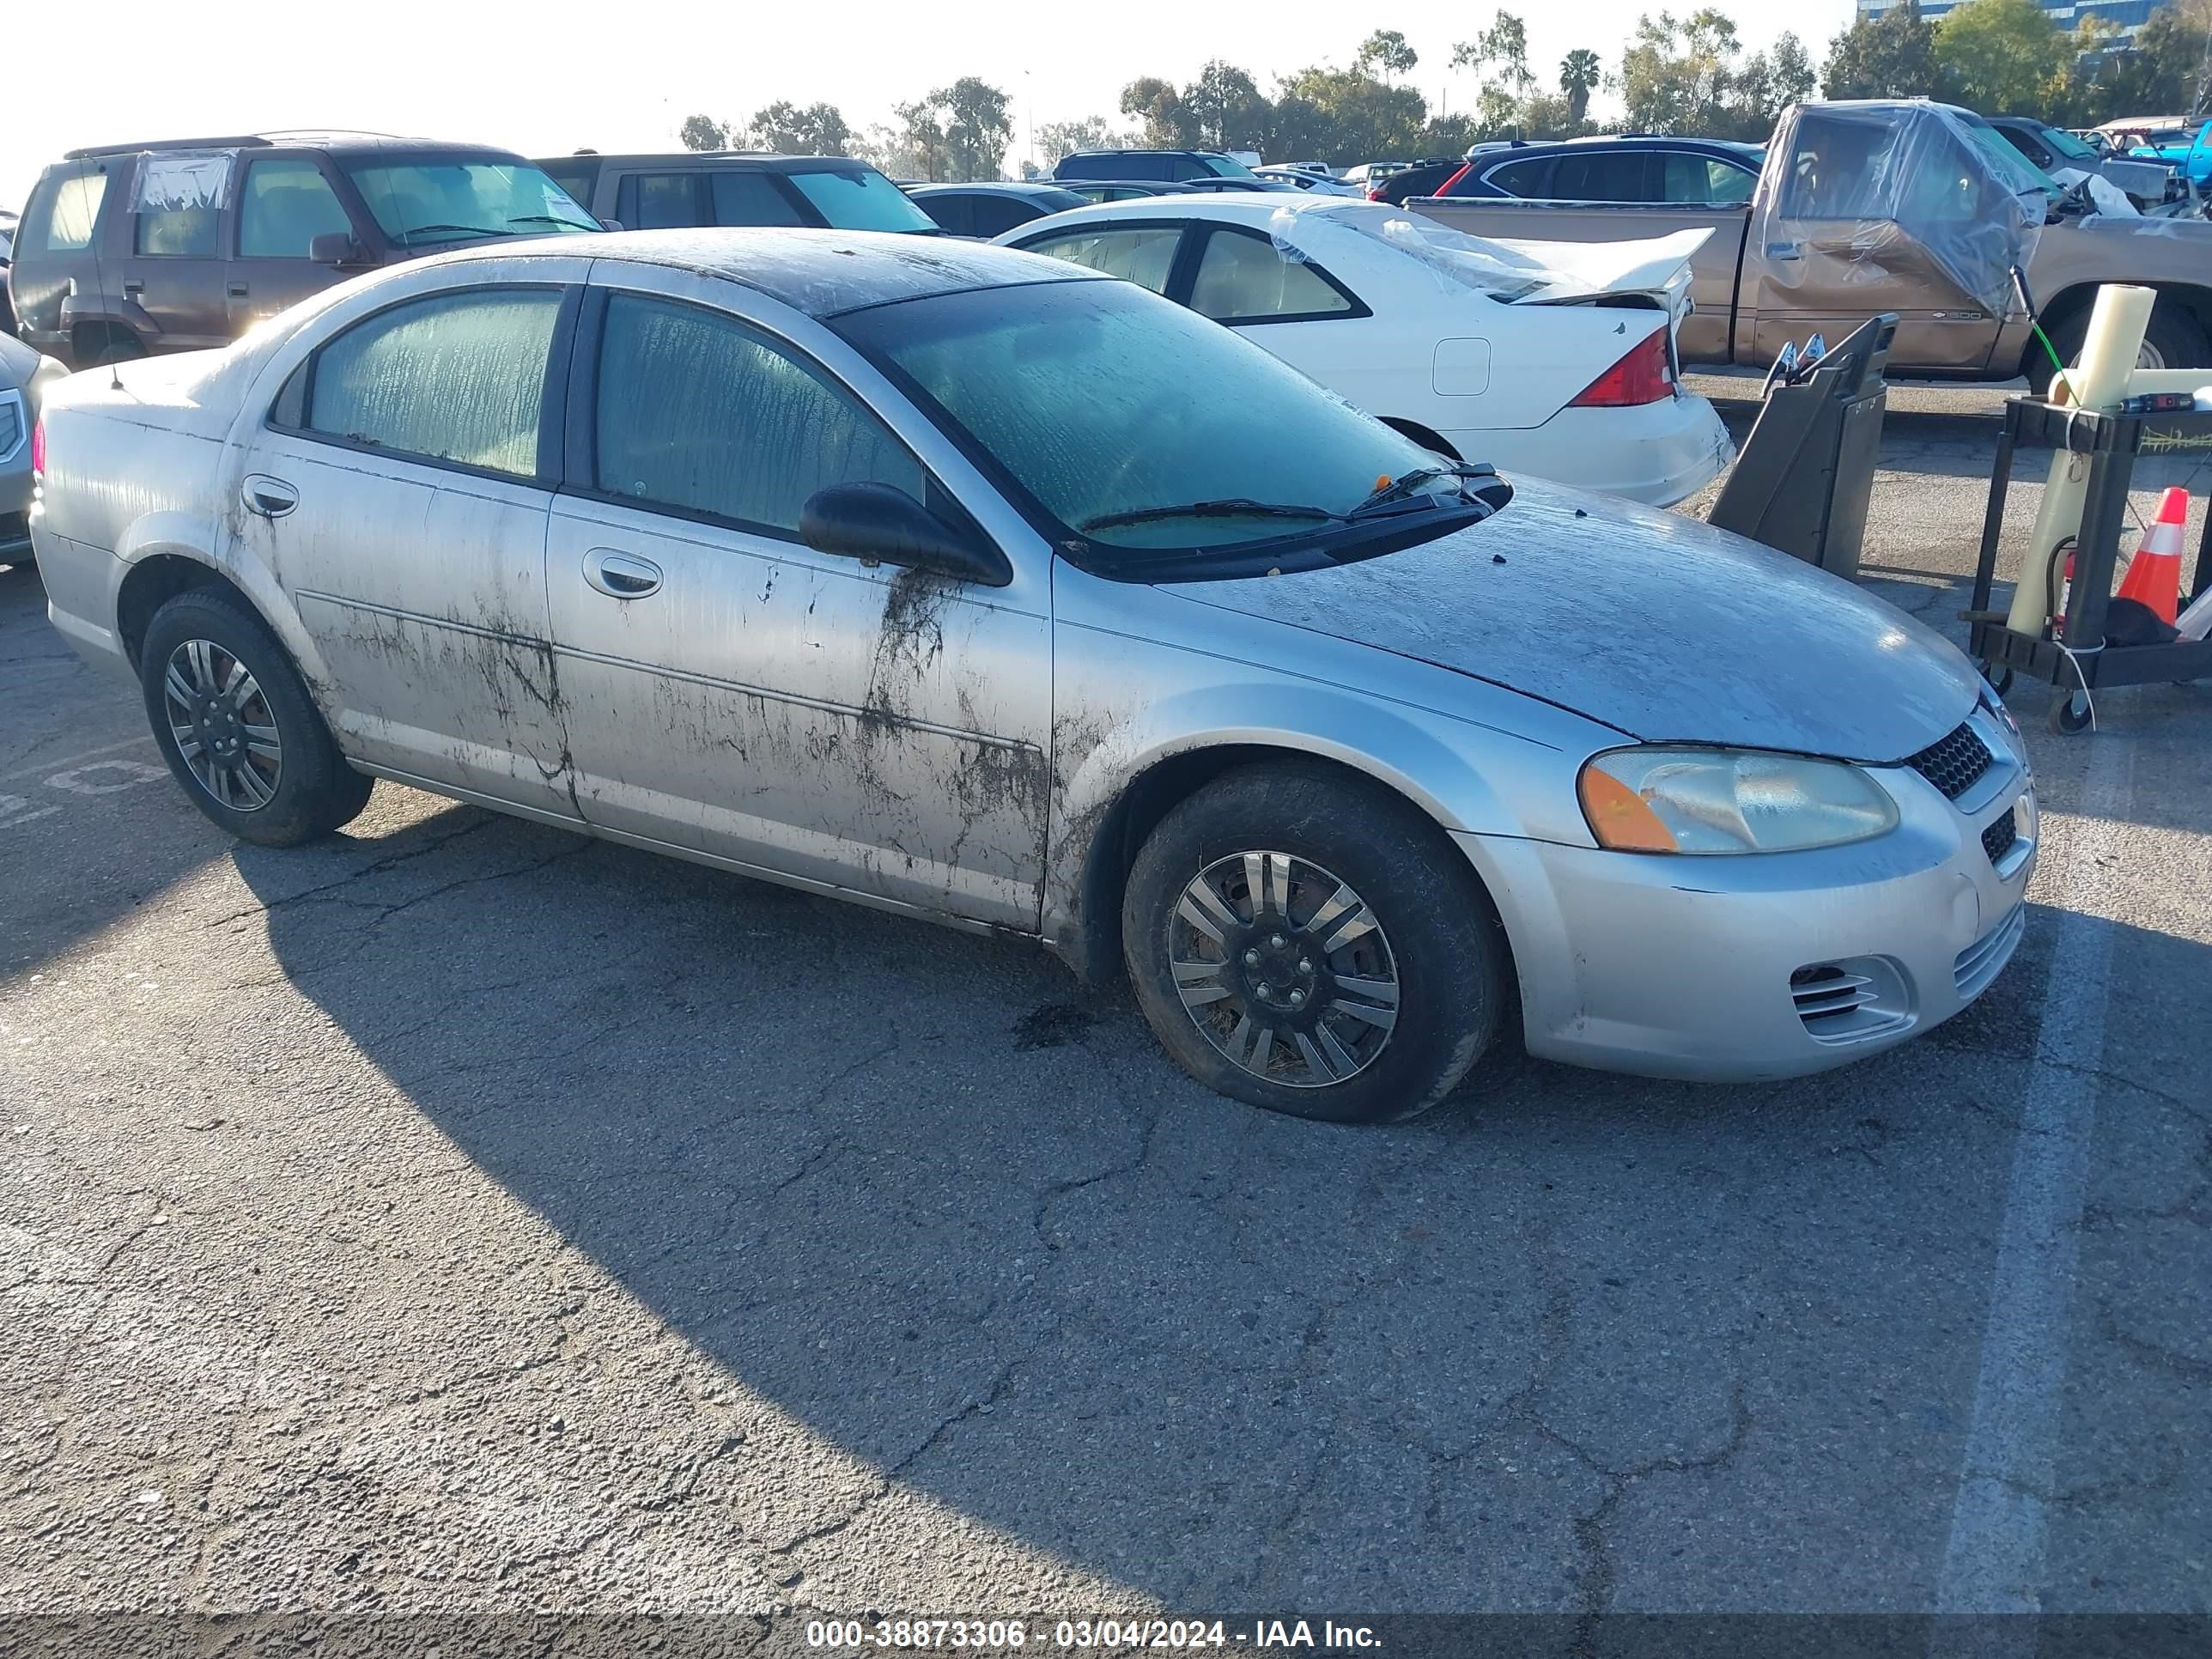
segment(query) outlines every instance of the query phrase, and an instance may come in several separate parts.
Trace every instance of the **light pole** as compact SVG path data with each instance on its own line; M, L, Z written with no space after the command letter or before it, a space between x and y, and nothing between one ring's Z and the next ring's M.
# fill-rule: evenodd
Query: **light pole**
M1025 123L1028 131L1028 162L1030 172L1036 172L1038 166L1037 137L1034 118L1033 82L1030 70L1024 67L1023 73L1024 87Z

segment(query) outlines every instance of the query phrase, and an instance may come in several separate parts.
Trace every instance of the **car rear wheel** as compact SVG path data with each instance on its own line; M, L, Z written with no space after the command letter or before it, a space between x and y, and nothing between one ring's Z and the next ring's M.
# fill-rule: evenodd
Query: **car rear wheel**
M241 602L220 590L196 587L167 601L149 623L140 653L142 686L155 740L179 782L203 812L233 836L266 846L293 845L326 835L357 816L368 803L374 781L346 764L289 657L264 623Z
M1253 766L1228 773L1172 809L1145 843L1131 872L1123 910L1125 956L1140 1006L1160 1042L1190 1074L1219 1092L1279 1113L1349 1123L1407 1119L1443 1100L1493 1039L1509 991L1503 935L1480 884L1435 826L1404 802L1320 765L1290 763Z

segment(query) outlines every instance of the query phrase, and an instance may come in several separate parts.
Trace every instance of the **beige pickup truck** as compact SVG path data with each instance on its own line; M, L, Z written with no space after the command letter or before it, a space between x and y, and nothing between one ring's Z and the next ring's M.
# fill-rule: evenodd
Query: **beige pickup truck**
M1832 343L1872 314L1894 311L1900 318L1888 370L1893 378L2002 380L2023 374L2040 391L2053 368L2016 299L2009 267L2021 264L2046 332L2069 362L2081 347L2096 288L2113 281L2149 285L2160 291L2142 353L2142 368L2212 366L2212 221L2096 212L2032 167L1976 114L1923 100L1799 105L1779 120L1751 202L1718 206L1521 200L1500 197L1415 198L1407 206L1471 235L1517 241L1610 241L1654 237L1694 227L1714 231L1692 263L1692 314L1680 326L1680 354L1690 364L1768 366L1785 343L1820 332Z

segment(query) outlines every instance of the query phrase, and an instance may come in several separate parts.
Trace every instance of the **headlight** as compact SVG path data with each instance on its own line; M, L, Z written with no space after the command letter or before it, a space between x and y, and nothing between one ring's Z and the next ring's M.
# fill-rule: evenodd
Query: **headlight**
M1583 810L1599 845L1613 850L1705 854L1790 851L1844 844L1881 835L1898 824L1898 811L1891 797L1862 769L1850 764L1767 752L1649 745L1601 753L1585 763L1577 787Z

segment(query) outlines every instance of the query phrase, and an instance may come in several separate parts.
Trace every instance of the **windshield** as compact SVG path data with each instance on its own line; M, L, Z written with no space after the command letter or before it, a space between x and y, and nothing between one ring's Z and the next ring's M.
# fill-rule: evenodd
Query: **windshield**
M1437 458L1347 404L1238 335L1130 283L1075 279L971 291L872 307L840 319L839 331L903 381L955 438L981 453L1056 525L1054 540L1076 543L1109 571L1260 542L1316 539L1390 479L1437 464ZM1415 494L1412 510L1432 512L1444 497L1456 503L1457 481L1445 479L1438 494Z
M1217 154L1203 154L1199 158L1217 177L1252 179L1258 177L1251 169L1232 158Z
M940 228L884 175L864 166L791 172L785 176L824 217L832 228L938 234Z
M428 246L490 235L538 235L599 231L598 223L538 167L523 161L420 158L398 161L361 161L343 166L385 234L401 246Z
M2100 158L2094 149L2071 133L2051 127L2038 128L2039 136L2046 145L2063 157L2094 162Z
M1978 122L1968 122L1966 127L2000 179L2018 195L2039 191L2054 200L2064 193L2063 187L2021 155L1996 130Z

